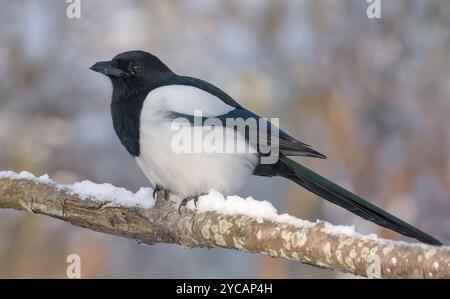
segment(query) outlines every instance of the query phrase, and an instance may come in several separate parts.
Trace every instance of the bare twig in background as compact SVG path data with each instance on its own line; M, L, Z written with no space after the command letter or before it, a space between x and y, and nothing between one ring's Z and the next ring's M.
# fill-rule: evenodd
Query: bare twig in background
M450 278L450 247L437 247L369 238L354 234L346 235L324 229L325 225L321 222L311 227L263 220L244 215L230 215L213 212L197 213L188 209L180 215L177 209L177 204L171 201L157 200L155 206L149 209L134 207L116 207L108 206L108 201L97 198L93 200L83 200L80 196L50 182L22 179L0 178L0 208L11 208L46 215L66 221L78 226L101 232L134 239L144 244L166 243L177 244L187 248L202 247L220 247L268 255L272 257L289 259L321 267L328 268L363 276L393 278Z

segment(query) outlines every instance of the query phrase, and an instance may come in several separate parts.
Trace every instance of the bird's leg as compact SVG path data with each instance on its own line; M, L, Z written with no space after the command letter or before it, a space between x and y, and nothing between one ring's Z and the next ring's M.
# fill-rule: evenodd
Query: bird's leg
M158 193L159 189L159 185L156 185L154 188L153 194L153 198L156 199L156 194Z
M199 199L200 196L206 195L205 193L193 196L191 196L187 197L182 200L178 208L178 211L181 216L181 212L182 208L186 207L189 201L193 201L196 208L197 208L197 203Z
M170 191L167 189L163 188L162 192L161 190L164 199L167 200L169 200L170 195Z
M161 195L163 199L167 200L169 199L170 191L162 186L157 184L154 189L153 194L153 198L155 199L159 198L159 195Z

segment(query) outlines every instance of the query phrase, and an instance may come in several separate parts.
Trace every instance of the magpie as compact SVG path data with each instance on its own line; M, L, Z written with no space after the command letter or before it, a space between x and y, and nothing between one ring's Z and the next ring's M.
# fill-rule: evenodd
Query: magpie
M241 144L250 144L258 150L235 153L198 153L174 152L172 140L174 137L173 122L183 116L191 125L195 124L194 114L196 110L202 112L202 119L212 118L225 119L261 119L258 115L246 109L219 88L205 81L191 77L177 75L157 57L144 51L130 51L118 55L110 61L96 62L90 69L110 77L113 87L111 106L111 113L114 129L122 144L136 161L157 192L161 192L166 199L171 193L183 198L180 207L213 189L228 195L237 191L251 175L269 177L280 176L292 181L330 202L339 206L363 218L408 237L414 238L422 242L435 245L443 245L438 240L312 171L289 158L291 156L301 156L325 159L325 156L281 130L277 131L277 142L268 142L263 145L260 138L256 138L254 133L229 128L224 124L218 128L232 133L230 138ZM261 163L264 154L258 147L276 149L280 155L275 163ZM266 139L275 140L271 135L277 128L269 122L269 135Z

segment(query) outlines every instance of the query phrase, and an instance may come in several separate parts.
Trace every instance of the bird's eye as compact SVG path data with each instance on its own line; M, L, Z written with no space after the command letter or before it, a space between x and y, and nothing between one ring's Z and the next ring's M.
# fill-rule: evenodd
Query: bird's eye
M128 66L128 73L132 75L136 75L138 68L138 66L136 62L135 61L131 61Z

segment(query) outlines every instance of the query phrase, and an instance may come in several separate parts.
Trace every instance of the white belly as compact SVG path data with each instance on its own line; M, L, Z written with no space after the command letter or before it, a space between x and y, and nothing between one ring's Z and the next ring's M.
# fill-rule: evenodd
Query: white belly
M244 186L246 180L253 172L258 162L258 158L256 154L250 153L197 153L175 153L171 145L172 133L168 128L166 124L154 124L151 131L147 125L144 133L141 129L140 142L141 155L136 159L139 165L150 181L154 185L159 184L172 192L184 197L197 195L207 193L213 189L228 195L232 194Z
M247 178L252 175L259 161L258 155L250 152L242 153L178 153L172 149L172 142L174 135L178 133L171 128L171 122L167 117L167 111L176 111L187 114L191 113L196 109L201 109L206 117L213 116L212 112L225 113L233 109L206 92L188 87L163 87L150 92L144 103L140 119L140 156L135 159L147 177L153 185L157 184L182 197L193 196L208 192L213 189L228 195L238 190L244 185ZM243 144L246 140L241 136L237 136L236 144Z

